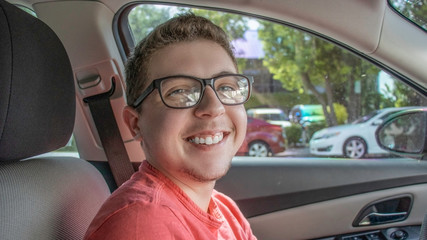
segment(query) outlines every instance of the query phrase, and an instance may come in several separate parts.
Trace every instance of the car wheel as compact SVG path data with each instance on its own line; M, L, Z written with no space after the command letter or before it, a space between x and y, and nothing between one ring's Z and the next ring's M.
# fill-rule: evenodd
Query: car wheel
M343 151L345 157L352 158L363 158L367 151L367 146L365 142L362 138L358 137L353 137L348 139L347 139L344 144Z
M254 157L265 157L272 156L272 153L268 144L262 141L255 141L249 144L249 148L248 155Z

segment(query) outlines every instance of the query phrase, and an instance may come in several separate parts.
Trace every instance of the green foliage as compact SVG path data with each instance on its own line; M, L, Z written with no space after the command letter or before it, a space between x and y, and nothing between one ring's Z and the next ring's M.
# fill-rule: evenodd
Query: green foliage
M286 127L285 130L287 138L287 141L288 145L293 146L291 145L295 146L298 142L299 144L302 134L302 129L300 125L298 124L292 124L290 127Z
M366 83L376 83L379 70L373 65L330 43L318 38L294 29L265 21L261 21L261 28L259 31L259 36L263 43L265 54L264 64L269 70L273 74L273 78L282 82L284 88L290 90L298 90L300 93L305 92L311 92L317 97L317 103L324 105L327 109L326 102L339 102L343 105L362 108L366 106L375 108L378 104L377 102L370 103L379 99L371 96L376 94L376 87ZM363 91L362 99L356 97L360 92L355 92L354 82L364 80L362 85ZM325 114L328 122L334 124L336 116ZM361 102L365 101L368 104L357 104L357 106L351 106L357 101ZM324 93L319 89L320 87L325 89ZM357 115L357 112L352 112L353 115Z
M310 139L316 131L320 130L327 127L326 123L323 121L319 122L313 122L307 125L306 129L307 133L307 138Z
M248 30L248 18L241 15L234 14L216 11L207 10L201 9L193 9L191 10L194 14L210 19L214 23L219 26L228 34L231 39L235 39L242 38L244 33Z
M303 127L299 124L297 124L293 123L290 127L286 127L285 130L287 138L287 141L289 146L295 146L299 143L301 143L302 137ZM313 134L317 131L327 127L325 122L314 122L305 126L307 141L308 142Z
M342 124L379 108L415 105L427 105L426 99L415 93L408 87L397 82L383 94L378 92L378 74L380 70L370 63L335 45L299 30L262 20L258 20L259 25L258 36L262 43L265 56L263 60L245 59L238 59L238 65L240 72L250 68L254 72L259 72L263 81L259 84L271 84L270 76L279 81L285 90L281 89L277 92L267 89L268 93L258 93L254 91L251 98L246 104L246 108L265 106L278 107L288 112L296 104L321 104L329 109L328 103L334 102L335 115L331 115L329 110L325 115L328 124ZM229 35L231 39L241 38L248 29L249 18L235 14L199 9L158 5L141 4L132 10L129 15L129 23L134 36L135 42L139 41L157 26L175 15L190 11L196 14L210 19L225 30ZM406 12L418 16L426 11L425 4L421 7L408 5L406 0L393 0L400 4Z
M141 4L133 9L129 14L128 18L130 27L131 27L135 42L139 42L143 38L149 34L156 26L166 21L172 17L187 12L192 12L196 15L206 17L226 31L229 35L231 39L241 38L246 30L248 29L247 23L248 19L240 15L201 9L193 9L182 7L174 7L157 5Z
M339 125L347 123L348 116L347 109L343 105L336 103L333 104L335 112L335 113L337 117L337 121Z
M393 7L394 7L406 17L408 18L420 26L427 30L427 2L424 0L425 1L415 0L391 0L390 2Z
M385 85L384 97L382 97L381 106L382 108L389 107L417 106L427 105L427 99L421 95L414 91L408 86L398 81L393 81L393 87L389 85Z
M147 4L141 4L136 7L129 13L128 18L130 27L131 27L135 43L137 43L141 40L146 36L158 25L168 20L171 16L171 11L172 7L160 6L151 5Z
M246 109L253 108L263 106L267 106L280 108L284 110L288 111L294 106L300 104L313 104L317 103L317 102L313 95L311 95L304 93L300 93L295 91L293 92L286 92L264 93L259 93L253 92L250 99L245 105Z
M74 136L72 136L68 143L67 144L67 145L55 151L56 152L78 152L77 146L76 143Z
M247 63L246 59L240 58L235 59L237 60L237 63L239 72L241 72L241 70L246 69Z

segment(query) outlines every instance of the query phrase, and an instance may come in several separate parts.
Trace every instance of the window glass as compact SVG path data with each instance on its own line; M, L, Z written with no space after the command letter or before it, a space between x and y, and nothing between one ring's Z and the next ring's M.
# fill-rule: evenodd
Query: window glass
M55 154L61 155L65 155L70 156L79 157L78 151L76 143L74 136L73 134L67 144L63 147L55 151L54 150Z
M41 156L59 156L74 157L79 158L80 155L79 154L74 136L72 135L71 137L65 146L61 148L54 151L50 152L40 155Z
M37 17L36 13L31 9L28 8L20 5L17 5L17 7L18 7L22 10L26 12L35 17Z
M189 11L208 18L223 28L229 35L235 50L240 73L254 76L253 92L251 98L245 105L249 119L246 140L237 155L286 157L291 156L363 158L378 157L391 157L376 144L375 131L378 125L387 114L401 107L414 106L427 106L427 99L414 91L409 87L375 66L344 49L312 35L290 27L267 21L229 13L172 6L142 4L137 6L129 13L128 20L135 42L141 41L154 27L177 14ZM356 144L358 149L352 148Z
M405 17L424 29L425 30L427 30L427 0L389 0L390 5L397 11Z

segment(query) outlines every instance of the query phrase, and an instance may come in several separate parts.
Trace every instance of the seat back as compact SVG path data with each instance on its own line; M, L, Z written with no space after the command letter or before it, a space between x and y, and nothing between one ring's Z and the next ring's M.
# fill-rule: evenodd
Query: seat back
M78 158L66 157L33 157L59 148L67 144L73 130L75 114L75 92L73 75L71 65L64 47L54 32L44 23L7 2L0 0L0 233L1 239L82 239L87 228L103 202L110 194L108 187L99 171L86 161Z

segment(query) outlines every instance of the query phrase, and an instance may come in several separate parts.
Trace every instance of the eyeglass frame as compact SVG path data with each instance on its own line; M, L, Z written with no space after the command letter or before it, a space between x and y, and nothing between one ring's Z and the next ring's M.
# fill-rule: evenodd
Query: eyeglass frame
M170 108L177 109L182 109L191 108L197 106L201 101L204 95L205 90L206 86L210 86L214 90L215 94L220 102L224 105L230 106L243 104L247 102L251 96L252 86L254 80L253 76L249 76L241 74L235 74L232 73L228 74L224 74L211 78L200 78L192 76L186 75L176 75L168 76L156 79L152 81L149 85L134 102L132 105L133 108L137 109L148 96L150 94L156 89L158 89L159 94L162 101L164 105ZM200 82L202 87L200 97L194 105L186 107L173 107L166 104L162 96L160 88L161 82L168 79L173 78L179 77L188 78L196 80ZM248 95L245 101L241 103L230 104L228 103L223 103L218 96L217 92L214 87L214 83L216 79L222 78L229 76L239 76L248 79L249 84L248 89Z

